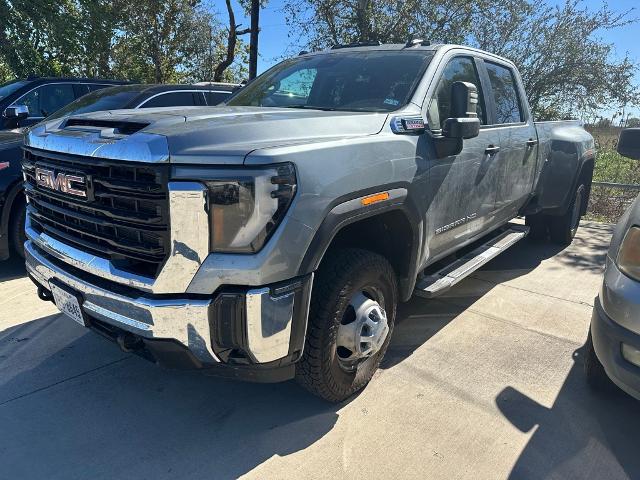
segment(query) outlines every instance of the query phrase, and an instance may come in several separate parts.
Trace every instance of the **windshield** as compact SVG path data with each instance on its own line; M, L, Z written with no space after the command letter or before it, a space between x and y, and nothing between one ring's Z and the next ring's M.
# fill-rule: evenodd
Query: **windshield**
M10 95L22 87L28 84L30 82L23 80L15 80L17 81L8 82L4 84L0 85L0 100Z
M144 90L150 85L127 85L100 89L83 96L50 115L46 120L49 120L75 114L87 113L99 111L121 109L125 107Z
M329 110L386 112L396 110L407 103L417 83L433 55L430 51L406 51L396 51L338 52L291 59L283 62L270 69L240 91L226 103L231 106L249 106L303 108Z

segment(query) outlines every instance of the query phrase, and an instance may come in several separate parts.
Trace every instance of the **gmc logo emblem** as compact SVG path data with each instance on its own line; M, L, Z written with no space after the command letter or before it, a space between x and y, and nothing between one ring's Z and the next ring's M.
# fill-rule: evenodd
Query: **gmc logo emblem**
M68 194L84 198L87 198L86 185L86 178L83 176L61 173L56 175L54 171L40 168L36 168L35 173L35 177L37 185L46 188Z

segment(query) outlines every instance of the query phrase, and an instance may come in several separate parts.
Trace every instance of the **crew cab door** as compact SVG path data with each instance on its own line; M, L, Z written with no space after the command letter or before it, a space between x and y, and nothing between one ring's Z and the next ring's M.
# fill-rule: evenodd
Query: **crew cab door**
M435 158L430 161L427 190L427 208L425 216L427 255L432 258L462 246L464 242L490 228L495 208L496 188L498 173L496 157L500 155L500 134L494 130L485 128L487 121L486 103L483 85L480 78L477 59L468 54L454 55L443 60L434 79L435 87L427 96L426 107L426 117L429 130L436 135L442 129L444 122L449 116L451 104L451 85L458 81L474 83L478 90L477 113L481 123L480 133L477 137L464 140L462 150L459 154L441 158Z
M536 168L538 144L537 133L527 106L522 87L519 83L517 74L511 66L486 60L483 62L488 82L487 95L492 129L500 136L500 155L497 160L500 177L497 187L496 198L496 215L503 223L513 218L528 199L532 191Z

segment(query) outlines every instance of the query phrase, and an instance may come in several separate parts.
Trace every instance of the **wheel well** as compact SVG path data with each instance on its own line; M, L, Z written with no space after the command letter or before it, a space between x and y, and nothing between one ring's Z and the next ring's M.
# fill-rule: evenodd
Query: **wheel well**
M338 231L332 240L322 260L328 257L332 250L349 247L370 250L383 256L390 262L400 281L401 290L414 273L411 267L414 253L413 236L413 230L407 217L401 210L392 210L348 224ZM403 298L405 292L401 292Z

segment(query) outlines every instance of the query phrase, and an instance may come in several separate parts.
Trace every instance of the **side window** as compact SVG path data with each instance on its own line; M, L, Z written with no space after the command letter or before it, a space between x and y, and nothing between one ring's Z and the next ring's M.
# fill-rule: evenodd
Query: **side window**
M45 117L51 114L70 103L75 99L73 84L47 84L33 90L17 100L14 104L25 104L29 109L29 117Z
M470 57L455 57L449 61L443 72L435 91L434 95L430 100L428 105L427 118L429 126L433 131L442 128L446 119L450 117L452 99L451 98L451 88L454 82L460 81L473 83L478 88L479 99L477 107L477 114L482 125L486 124L484 97L482 92L480 80L476 69L474 60Z
M230 96L231 92L206 92L205 94L207 101L207 105L214 106L219 104L224 101Z
M516 84L512 70L506 67L492 63L485 62L496 106L496 124L517 123L524 121L522 113Z
M171 107L180 106L193 106L197 105L192 92L186 91L175 92L166 93L156 96L145 103L139 108Z

